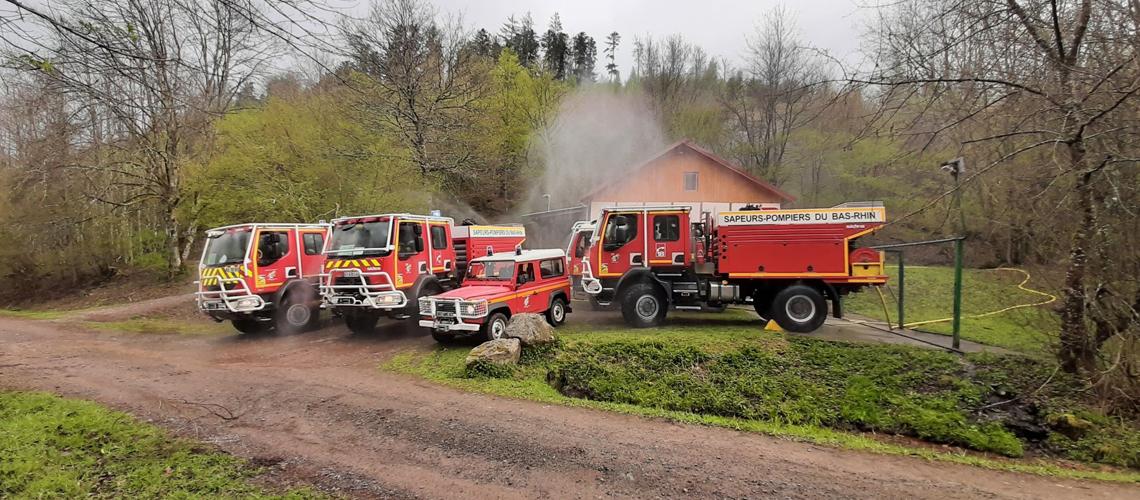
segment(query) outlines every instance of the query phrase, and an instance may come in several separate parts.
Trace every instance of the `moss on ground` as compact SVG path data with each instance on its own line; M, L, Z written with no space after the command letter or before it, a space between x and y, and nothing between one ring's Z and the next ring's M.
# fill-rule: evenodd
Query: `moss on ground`
M65 498L88 497L119 498L194 498L307 498L320 496L309 490L296 490L283 493L270 492L249 482L258 470L236 457L203 448L188 441L169 437L158 428L138 422L126 414L109 410L94 403L62 398L44 393L0 392L0 481L0 498Z

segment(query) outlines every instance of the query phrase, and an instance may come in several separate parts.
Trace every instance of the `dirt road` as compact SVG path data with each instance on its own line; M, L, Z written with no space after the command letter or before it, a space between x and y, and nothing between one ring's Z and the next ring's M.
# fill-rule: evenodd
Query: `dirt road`
M289 337L189 336L95 333L65 324L0 318L0 387L38 389L99 401L270 467L265 480L280 484L308 483L358 497L496 498L549 497L773 497L810 498L897 497L1137 498L1137 486L1061 480L833 449L727 430L465 393L375 369L381 360L399 350L430 348L432 342L422 335L383 331L372 338L349 335L341 326Z

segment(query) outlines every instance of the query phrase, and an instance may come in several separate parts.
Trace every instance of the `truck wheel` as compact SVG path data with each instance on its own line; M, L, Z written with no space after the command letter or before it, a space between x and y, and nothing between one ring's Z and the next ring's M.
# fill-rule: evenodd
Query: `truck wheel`
M554 297L551 301L550 306L546 312L546 318L551 325L556 327L561 325L565 322L566 308L565 301L560 297Z
M367 312L356 312L354 313L349 313L344 316L346 326L355 334L359 334L364 335L373 333L378 319L378 315Z
M621 302L622 315L628 325L638 328L643 328L659 326L663 322L666 315L668 305L664 294L656 287L648 283L637 283L630 286L623 295Z
M502 313L497 312L491 314L487 321L483 324L482 333L485 341L500 339L506 337L507 317Z
M788 287L777 293L771 307L773 318L781 328L788 331L800 333L807 333L817 330L824 322L828 313L827 304L822 294L816 289L810 286L797 284Z
M308 299L307 294L301 290L295 290L287 293L281 303L274 312L274 324L278 332L289 334L303 332L315 326L319 320L319 306L314 305L312 300Z
M770 292L756 292L752 299L755 312L762 318L766 320L772 319L772 306L774 299L774 294Z
M261 321L250 318L245 319L236 319L231 321L234 328L239 332L243 334L253 334L266 332L270 329L271 323L267 321Z

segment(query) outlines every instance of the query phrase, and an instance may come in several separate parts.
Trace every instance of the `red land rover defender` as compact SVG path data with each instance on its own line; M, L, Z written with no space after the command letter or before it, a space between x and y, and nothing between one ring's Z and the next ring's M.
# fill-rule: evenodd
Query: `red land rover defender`
M543 313L552 325L557 326L565 322L565 315L571 311L569 303L571 283L566 268L566 255L561 249L517 250L512 253L500 253L474 259L469 264L462 284L459 288L437 295L421 298L419 304L420 326L432 329L432 335L438 342L445 343L458 337L477 333L485 340L502 338L505 334L508 319L511 315L521 313Z

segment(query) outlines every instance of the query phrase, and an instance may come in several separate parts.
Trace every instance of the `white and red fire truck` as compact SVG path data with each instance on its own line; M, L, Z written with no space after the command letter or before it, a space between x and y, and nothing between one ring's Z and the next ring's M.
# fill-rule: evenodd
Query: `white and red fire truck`
M461 286L441 294L419 299L420 326L431 329L433 338L444 344L456 338L478 333L484 341L498 339L505 335L508 320L513 315L521 313L543 313L550 325L559 326L564 322L567 313L571 312L570 301L571 283L567 274L565 253L559 249L527 250L518 249L514 252L494 254L473 259L470 263Z
M851 204L828 209L754 210L721 213L690 224L690 207L681 206L611 208L603 210L589 255L583 264L583 288L602 304L611 303L620 307L625 321L636 328L660 325L668 309L691 310L751 302L760 316L776 321L782 329L798 332L812 332L822 325L828 313L828 300L836 318L842 315L840 297L866 286L886 283L882 252L855 246L858 238L872 233L885 223L885 211L882 206Z
M325 260L322 250L330 228L327 224L285 224L249 223L211 229L206 232L207 240L199 266L196 300L199 309L217 321L229 320L239 332L252 333L275 328L280 331L299 331L315 325L319 320L318 278Z
M418 298L439 293L456 286L472 254L511 251L526 239L523 226L454 226L452 218L409 214L381 214L340 218L333 221L332 235L325 249L327 260L320 281L320 293L324 306L343 316L350 330L360 333L371 331L382 314L398 319L418 317Z

